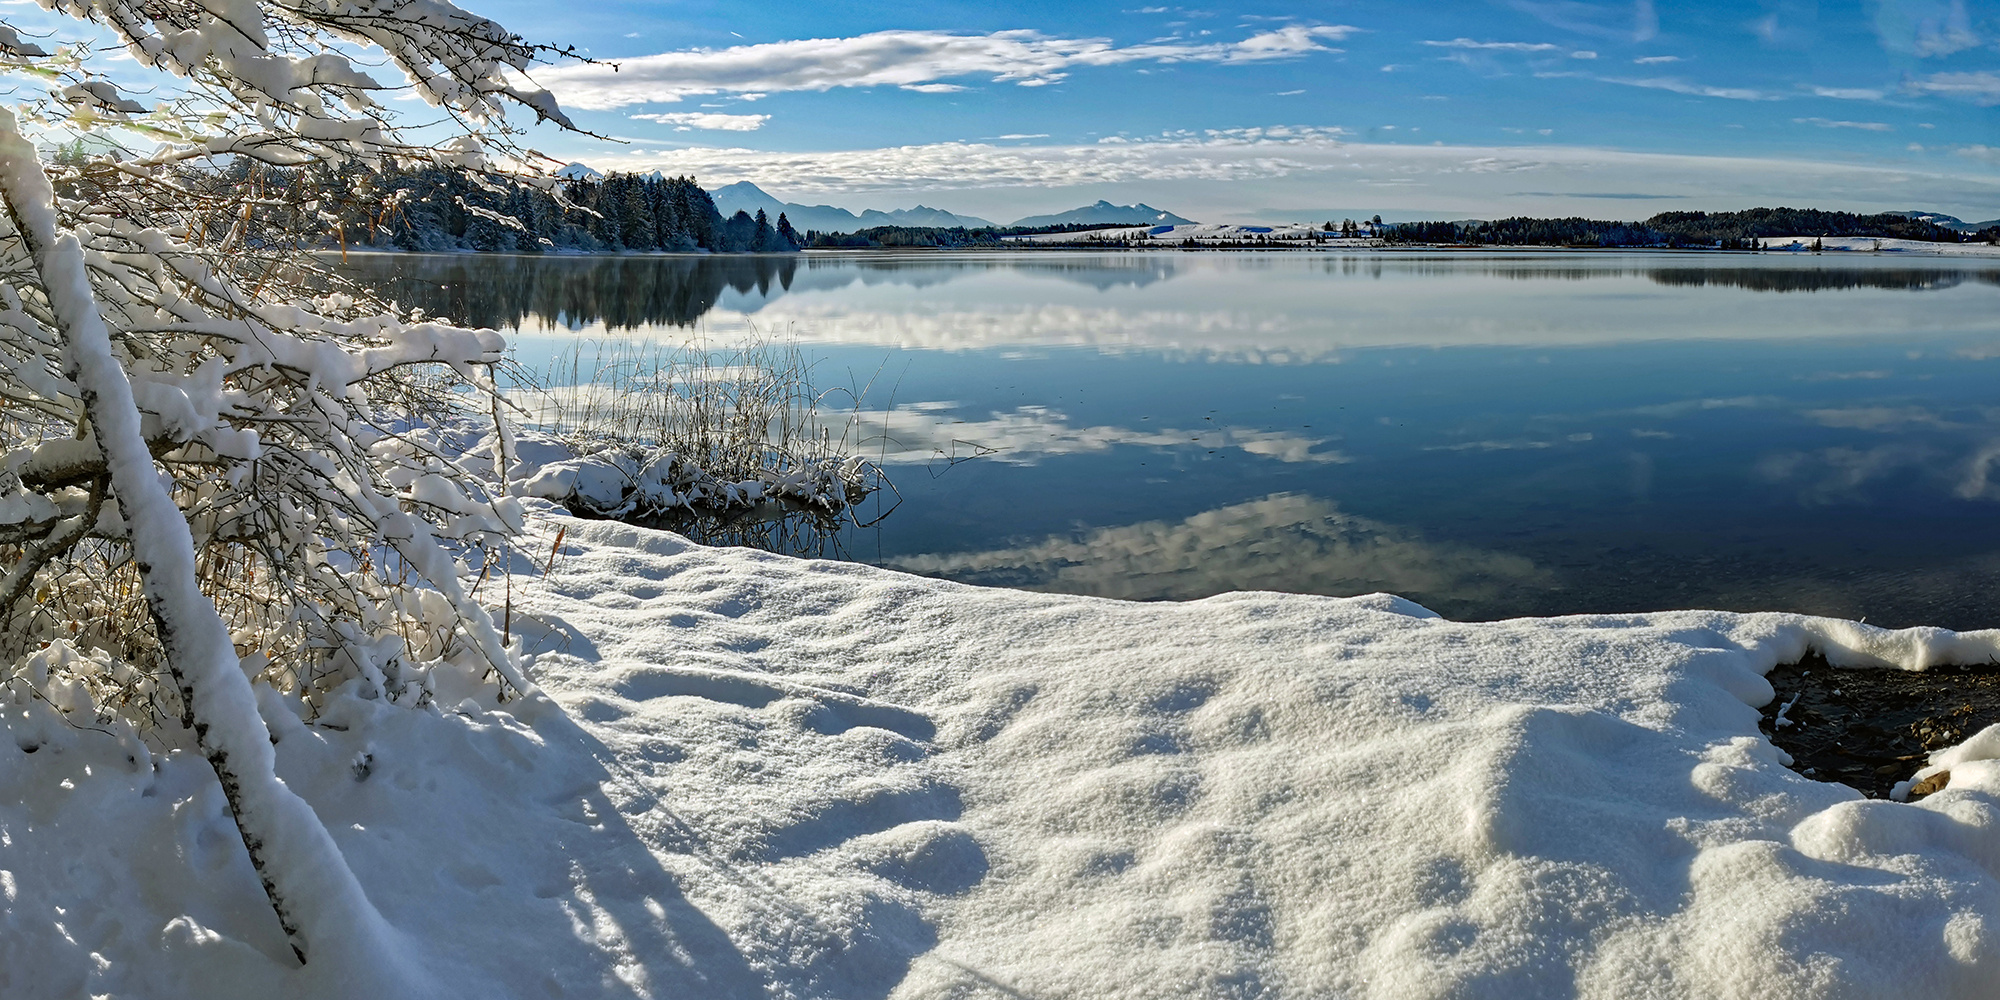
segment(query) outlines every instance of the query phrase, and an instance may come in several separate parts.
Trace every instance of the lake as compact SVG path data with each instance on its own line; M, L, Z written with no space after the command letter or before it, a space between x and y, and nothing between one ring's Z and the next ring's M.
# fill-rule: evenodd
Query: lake
M817 386L860 389L873 433L868 450L888 467L903 503L876 526L843 530L836 551L846 558L976 583L1136 599L1185 599L1245 588L1339 595L1391 590L1458 619L1689 608L1793 611L1960 629L2000 626L2000 263L1858 254L1034 253L697 257L355 256L352 268L434 314L513 331L522 363L538 366L584 337L733 344L753 335L798 342L814 362Z

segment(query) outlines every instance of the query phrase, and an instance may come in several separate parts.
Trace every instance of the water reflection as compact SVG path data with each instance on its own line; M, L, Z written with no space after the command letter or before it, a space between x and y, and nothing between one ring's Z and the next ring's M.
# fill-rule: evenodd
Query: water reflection
M874 285L887 282L921 288L996 270L1036 278L1056 279L1103 291L1118 288L1141 288L1173 278L1181 271L1179 258L1165 254L1141 253L1090 255L1045 252L1025 255L989 255L985 257L947 256L896 256L867 253L830 256L808 255L804 262L811 274L838 277L838 283L822 281L812 287L834 287L851 282Z
M1382 347L1575 346L1666 340L1757 340L1990 330L2000 304L2000 262L1964 261L1913 268L1907 260L1802 263L1788 256L1676 256L1621 254L1551 257L1176 253L1044 254L531 257L382 255L355 259L353 271L408 303L461 321L529 331L653 332L672 341L697 323L712 341L777 334L809 343L939 351L1076 347L1100 352L1265 365L1336 362L1359 350Z
M630 521L645 527L676 532L700 544L721 547L743 547L811 559L849 559L845 535L853 529L861 516L829 516L824 512L793 503L769 502L729 516L676 512ZM885 503L876 505L872 515L885 514Z
M1137 600L1192 599L1247 589L1347 596L1388 590L1445 611L1492 600L1507 591L1551 589L1554 578L1524 557L1465 546L1428 542L1415 532L1344 513L1332 502L1305 495L1282 494L1222 507L1175 522L1156 521L1091 530L1080 537L1057 536L1022 546L974 552L904 556L889 560L895 568L972 583Z
M1742 288L1764 292L1808 292L1868 288L1922 291L1951 288L1969 280L2000 285L2000 271L1932 268L1701 268L1683 267L1654 269L1645 272L1651 280L1662 285L1692 287L1715 286Z
M1867 255L1078 253L559 258L389 257L363 262L430 310L527 331L515 340L524 365L615 327L671 344L697 325L713 345L753 326L801 341L822 387L852 380L870 457L894 467L905 502L882 528L820 537L787 525L739 524L709 540L856 557L961 579L1124 597L1192 597L1234 588L1405 593L1448 615L1471 618L1704 607L1834 614L1889 625L1993 626L2000 572L2000 411L1991 391L2000 351L2000 262Z
M1762 258L1745 258L1745 265L1717 267L1675 265L1642 267L1610 266L1538 266L1530 264L1450 268L1457 274L1484 274L1516 281L1589 281L1643 277L1659 285L1674 287L1731 287L1763 292L1823 291L1871 288L1921 291L1951 288L1970 280L2000 285L2000 270L1935 267L1845 267L1837 265L1801 266L1789 263L1769 264ZM1427 273L1440 274L1441 269L1429 268Z
M1740 257L1727 267L1678 264L1635 265L1629 255L1553 262L1533 258L1283 254L1189 255L1174 253L1082 254L1045 253L1013 255L678 256L351 255L348 270L394 299L432 314L479 326L625 330L690 326L717 309L755 315L789 294L830 293L852 286L921 290L968 279L1054 280L1098 293L1134 292L1179 279L1201 286L1175 315L1141 314L1137 321L1163 333L1132 336L1129 307L1100 312L1081 302L1062 303L1053 314L1035 316L1018 291L990 304L1020 342L1115 342L1122 339L1183 341L1187 332L1253 329L1269 334L1295 327L1341 326L1341 313L1377 313L1379 297L1426 278L1497 279L1512 284L1636 281L1672 288L1728 287L1761 292L1832 291L1862 289L1941 291L1970 282L2000 286L2000 266L1883 266L1799 265L1789 258ZM1327 313L1326 303L1250 298L1256 287L1314 274L1390 282L1387 289L1332 286L1354 299ZM807 335L847 339L840 331L814 328L827 314L805 306L778 317L804 324ZM1214 288L1217 277L1229 279L1234 288ZM1068 335L1041 333L1055 327Z
M689 327L719 306L750 314L789 291L831 291L850 285L892 284L919 289L957 280L987 269L977 261L873 256L807 257L796 255L414 255L349 254L347 272L394 301L466 324L504 329L528 326L580 329L597 325L615 332L653 326ZM1059 279L1101 291L1117 288L1141 288L1174 277L1175 262L1155 256L1080 259L1048 256L1004 261L1004 268L1030 277Z
M715 308L727 290L767 298L790 289L802 263L797 255L641 256L572 256L351 254L346 271L390 299L463 324L504 329L526 326L580 328L599 326L615 331L657 326L688 327Z
M903 405L864 416L857 422L872 429L861 450L880 464L920 464L976 458L1027 466L1049 457L1107 452L1116 447L1231 449L1285 463L1339 464L1352 460L1341 452L1326 448L1329 438L1235 426L1186 429L1165 426L1146 429L1104 425L1076 426L1064 412L1043 406L1023 406L1008 412L991 412L984 418L958 416L959 404L942 400Z

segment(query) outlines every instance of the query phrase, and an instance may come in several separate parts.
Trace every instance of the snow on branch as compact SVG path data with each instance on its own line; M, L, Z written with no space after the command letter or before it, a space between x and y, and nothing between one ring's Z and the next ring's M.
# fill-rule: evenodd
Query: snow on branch
M308 178L408 159L497 173L534 170L513 152L503 118L510 105L568 124L551 100L520 83L534 60L555 54L442 0L40 0L46 9L110 28L143 65L179 77L185 86L146 107L131 85L103 78L89 43L36 46L0 23L0 71L32 84L20 117L0 110L0 700L37 697L73 720L156 750L199 749L213 765L279 919L300 955L363 963L386 946L376 917L311 812L272 777L267 711L314 721L341 699L371 700L419 711L520 699L533 707L537 693L481 600L480 582L505 566L523 511L465 457L484 435L506 440L492 369L506 357L501 335L404 310L339 275L311 254L327 214ZM354 61L368 47L380 48L426 98L450 110L465 132L439 144L408 141L372 95L386 87ZM134 134L158 144L141 155L117 144ZM76 137L45 158L34 144Z

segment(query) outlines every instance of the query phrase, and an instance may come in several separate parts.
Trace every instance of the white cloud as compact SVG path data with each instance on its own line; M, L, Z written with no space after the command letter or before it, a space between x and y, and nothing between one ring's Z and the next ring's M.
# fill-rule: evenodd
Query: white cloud
M1918 55L1927 57L1948 55L1979 46L1982 41L1979 36L1961 28L1949 28L1942 31L1926 34L1920 34L1916 40L1915 50Z
M864 150L792 152L704 148L633 154L624 162L608 161L612 169L651 169L673 163L673 170L693 170L706 179L756 179L799 191L856 191L905 188L944 190L973 188L1070 186L1136 180L1240 180L1330 169L1332 162L1316 162L1341 145L1338 130L1276 127L1137 138L1122 142L1046 146L953 142Z
M1552 43L1502 42L1480 42L1470 38L1461 37L1449 40L1426 40L1421 43L1427 46L1469 50L1507 51L1512 52L1529 53L1561 51L1563 47Z
M1647 89L1655 89L1688 95L1734 100L1753 101L1783 100L1783 95L1747 88L1720 87L1694 83L1672 77L1624 78L1597 76L1591 78L1602 82Z
M1813 96L1844 100L1874 101L1883 99L1886 95L1883 90L1871 88L1842 88L1819 86L1814 85L1809 88Z
M1672 55L1663 55L1635 58L1633 62L1639 65L1651 65L1671 63L1681 61L1681 57Z
M1990 147L1983 144L1972 144L1958 149L1957 154L1995 165L2000 165L2000 148Z
M1969 99L1974 103L1983 106L2000 105L2000 73L1990 71L1941 73L1905 82L1905 90L1920 94L1931 94Z
M745 132L759 130L773 116L766 114L738 115L702 112L684 112L632 115L632 119L676 126L684 130L690 129Z
M813 39L664 53L617 61L616 65L595 64L558 67L538 73L538 81L571 107L600 110L653 102L676 102L688 96L733 92L825 91L838 87L892 86L937 92L941 81L970 76L987 77L994 82L1036 87L1059 79L1070 68L1137 63L1245 63L1289 59L1332 50L1325 43L1342 39L1358 29L1346 26L1313 26L1292 24L1233 42L1162 41L1119 47L1107 39L1062 39L1025 29L978 35L916 30L883 31L854 37Z
M1893 126L1887 123L1832 120L1820 117L1803 117L1791 119L1796 124L1808 124L1824 128L1842 128L1881 132L1894 131Z
M1634 25L1632 39L1636 42L1645 42L1657 36L1659 27L1657 14L1653 0L1635 0L1634 9Z
M792 200L835 198L880 193L874 200L928 200L938 192L980 192L955 199L967 211L994 217L1025 212L1026 203L1050 212L1104 197L1146 201L1204 221L1259 221L1261 206L1325 204L1327 198L1350 198L1411 211L1554 213L1581 212L1586 202L1522 201L1522 174L1534 173L1533 190L1590 193L1645 191L1676 199L1676 207L1716 209L1783 202L1805 188L1827 203L1889 211L1910 202L1972 212L2000 200L2000 188L1979 151L1926 168L1879 166L1830 159L1729 157L1618 151L1579 146L1429 146L1354 142L1337 130L1276 127L1134 137L1123 143L1022 140L935 143L877 148L779 151L709 146L662 150L637 149L589 160L597 169L694 174L711 186L744 180L784 190ZM1067 192L1057 196L1032 195L1052 188Z
M1909 48L1920 57L1945 56L1980 46L1984 41L1972 30L1970 18L1963 0L1953 0L1942 18L1927 19L1918 26Z

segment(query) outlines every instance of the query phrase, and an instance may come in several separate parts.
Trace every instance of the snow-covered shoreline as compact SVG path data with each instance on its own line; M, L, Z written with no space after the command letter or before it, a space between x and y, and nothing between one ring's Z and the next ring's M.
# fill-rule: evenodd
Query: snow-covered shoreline
M551 517L553 571L517 564L514 623L537 680L559 705L524 713L465 705L439 714L348 698L315 726L274 718L280 776L316 808L408 955L454 996L1097 997L1686 997L1985 996L2000 958L2000 854L1992 849L2000 762L1958 761L1948 789L1913 805L1872 800L1792 773L1756 728L1770 667L1814 647L1845 663L1991 662L2000 634L1883 630L1797 615L1690 612L1472 624L1443 621L1400 599L1255 594L1148 604L982 589L857 565L696 546L672 534ZM183 755L142 763L111 739L55 724L44 706L8 708L0 902L0 995L343 996L351 970L291 963L203 763Z

